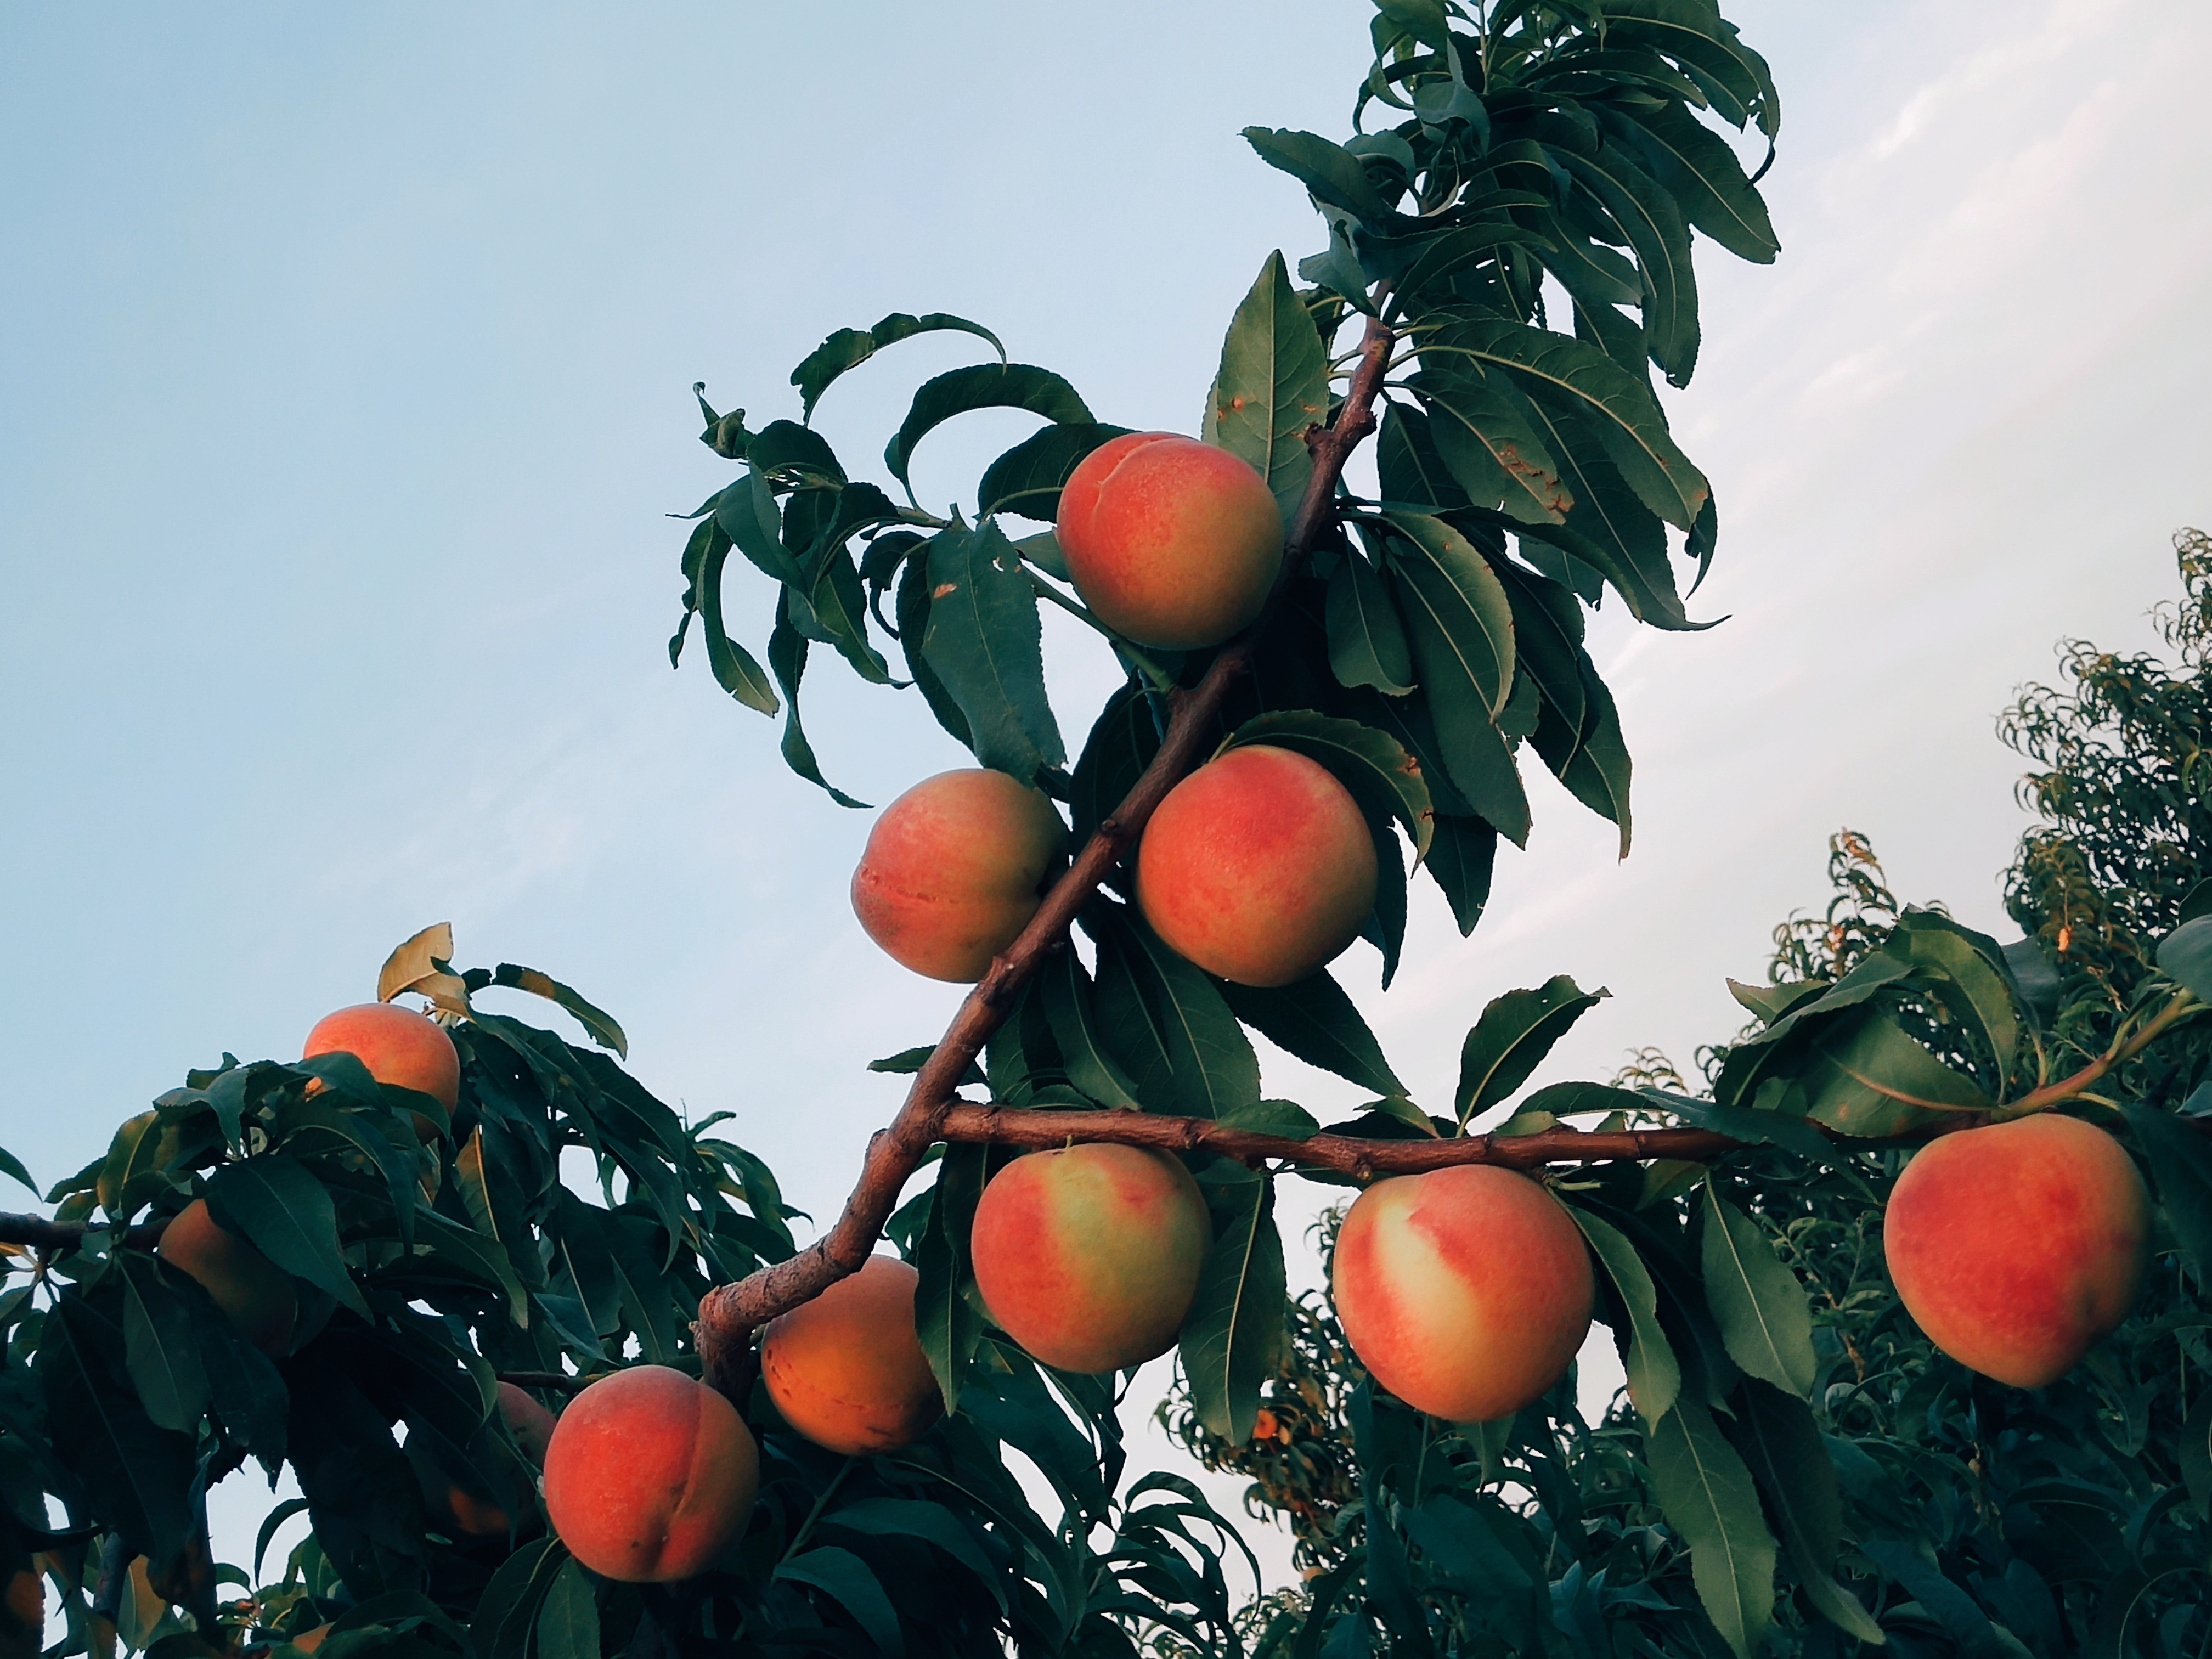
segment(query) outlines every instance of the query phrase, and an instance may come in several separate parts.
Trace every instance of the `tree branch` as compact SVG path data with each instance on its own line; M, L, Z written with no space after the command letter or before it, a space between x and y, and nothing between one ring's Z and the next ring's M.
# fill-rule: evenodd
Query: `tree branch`
M158 1243L167 1225L167 1219L121 1230L106 1223L61 1222L29 1213L0 1212L0 1243L43 1249L81 1248L88 1232L106 1232L117 1237L117 1242L125 1248L150 1251Z
M938 1140L960 1079L1009 1012L1019 992L1054 951L1065 948L1067 928L1098 885L1135 843L1158 804L1199 759L1231 686L1249 670L1255 629L1222 648L1196 688L1170 693L1171 719L1157 757L1114 812L1105 819L1046 896L1037 913L963 1001L890 1124L871 1139L855 1188L830 1231L796 1255L711 1291L702 1300L694 1329L708 1380L727 1391L739 1386L750 1334L775 1316L807 1302L866 1262L908 1178ZM1332 501L1347 459L1377 424L1374 409L1395 335L1376 318L1369 320L1353 378L1333 425L1308 435L1314 471L1285 537L1285 580L1333 520Z
M1468 1164L1490 1164L1522 1170L1553 1163L1664 1158L1698 1159L1750 1144L1717 1132L1692 1127L1590 1133L1564 1127L1522 1136L1476 1135L1387 1140L1322 1133L1303 1140L1243 1130L1210 1120L1124 1111L1051 1110L959 1103L944 1114L939 1138L951 1143L984 1143L1041 1149L1077 1143L1109 1142L1179 1152L1205 1151L1247 1163L1280 1160L1365 1179Z

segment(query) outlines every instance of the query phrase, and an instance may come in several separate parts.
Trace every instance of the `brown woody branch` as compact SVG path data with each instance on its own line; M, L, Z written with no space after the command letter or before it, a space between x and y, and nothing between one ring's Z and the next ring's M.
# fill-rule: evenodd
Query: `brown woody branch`
M120 1231L106 1223L63 1222L28 1213L0 1212L0 1243L38 1249L76 1249L82 1247L88 1232L106 1232L117 1235L118 1243L125 1248L149 1251L157 1244L167 1224L166 1219Z
M871 1139L855 1188L830 1231L796 1255L708 1292L694 1328L708 1381L732 1392L742 1385L752 1331L859 1269L872 1252L906 1182L938 1140L961 1077L1010 1012L1018 993L1054 951L1066 947L1066 932L1083 905L1135 842L1158 803L1200 757L1231 687L1250 666L1253 630L1221 649L1197 687L1170 692L1171 717L1160 749L1149 767L1048 892L1036 914L963 1003L890 1124ZM1308 436L1314 471L1286 535L1285 572L1293 570L1333 521L1332 501L1347 459L1377 424L1374 409L1396 335L1377 319L1370 319L1350 388L1333 424Z
M1693 1127L1586 1132L1564 1127L1522 1135L1479 1134L1439 1139L1379 1139L1323 1133L1302 1139L1242 1130L1214 1121L1124 1111L1051 1110L959 1103L943 1115L939 1137L945 1141L1043 1148L1074 1142L1112 1142L1174 1152L1206 1152L1249 1164L1276 1160L1365 1179L1468 1164L1490 1164L1522 1170L1551 1164L1626 1159L1700 1159L1748 1144L1718 1132Z

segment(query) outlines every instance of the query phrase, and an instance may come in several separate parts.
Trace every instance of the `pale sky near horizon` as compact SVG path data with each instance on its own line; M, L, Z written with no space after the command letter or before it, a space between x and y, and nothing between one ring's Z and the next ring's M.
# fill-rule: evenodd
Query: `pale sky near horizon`
M1320 222L1236 135L1254 122L1343 136L1368 14L1351 0L1105 7L441 7L11 8L0 20L0 1029L13 1065L0 1139L48 1182L96 1155L117 1121L222 1052L289 1057L320 1013L369 995L384 952L422 924L451 919L463 963L527 962L574 984L624 1022L640 1078L769 1158L798 1203L826 1218L899 1091L864 1062L936 1036L958 993L905 975L859 934L843 892L867 823L783 770L772 726L721 696L700 659L668 671L685 512L731 471L698 444L690 383L762 420L797 411L787 370L825 332L900 309L973 316L1079 385L1103 420L1191 430L1230 311L1270 249L1311 252ZM1822 900L1826 837L1845 823L1872 836L1898 891L2009 938L1996 880L2024 821L1991 717L2068 634L2145 649L2144 611L2173 591L2170 532L2212 521L2212 9L2168 0L1912 0L1847 8L1748 0L1730 9L1781 82L1786 123L1766 191L1784 252L1761 269L1699 244L1705 354L1672 419L1717 489L1723 536L1695 635L1632 630L1609 605L1593 634L1636 763L1634 852L1534 769L1530 851L1501 853L1490 915L1464 942L1423 879L1397 988L1382 998L1364 945L1340 967L1417 1095L1448 1099L1462 1034L1490 996L1562 971L1613 990L1534 1081L1607 1074L1639 1043L1689 1055L1741 1024L1722 976L1758 977L1775 921ZM863 689L825 663L806 685L808 726L831 780L870 801L962 759L912 697ZM830 392L818 423L868 470L919 380L972 356L957 337L904 344ZM933 435L915 471L923 500L965 499L979 466L1032 422L991 414ZM1079 736L1109 676L1083 641L1055 629L1047 647L1063 726ZM1268 1087L1328 1113L1352 1091L1271 1054ZM763 585L733 569L731 609L757 649L767 631Z

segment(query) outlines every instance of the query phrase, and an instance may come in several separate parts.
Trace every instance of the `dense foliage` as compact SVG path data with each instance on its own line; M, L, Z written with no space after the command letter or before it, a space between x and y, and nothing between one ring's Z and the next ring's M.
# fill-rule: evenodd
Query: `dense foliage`
M2212 1314L2202 1289L2212 1257L2212 1146L2193 1090L2209 1059L2201 1026L2149 1049L2105 1087L2163 1199L2169 1231L2136 1314L2074 1375L2049 1390L2009 1389L1940 1354L1906 1317L1883 1271L1881 1203L1905 1156L1895 1151L1808 1159L1773 1147L1728 1158L1725 1178L1745 1214L1808 1292L1815 1368L1811 1416L1838 1475L1812 1479L1808 1517L1839 1540L1841 1579L1901 1653L2198 1653L2212 1630ZM2184 596L2153 613L2178 663L2067 643L2062 658L2071 690L2029 686L2000 721L2002 734L2039 763L2021 796L2039 814L2006 878L2010 909L2031 937L2003 953L2030 994L2051 1070L2101 1054L2155 965L2155 944L2197 915L2199 850L2212 838L2212 816L2194 782L2212 676L2205 652L2212 597L2212 544L2192 530L2175 538ZM1431 1426L1422 1455L1450 1468L1432 1477L1437 1493L1510 1496L1490 1516L1545 1564L1535 1576L1571 1647L1601 1653L1600 1630L1632 1627L1661 1651L1698 1651L1689 1533L1653 1494L1644 1425L1627 1397L1595 1425L1580 1419L1571 1384L1516 1423L1502 1454ZM1237 1445L1206 1432L1179 1389L1161 1419L1206 1464L1249 1476L1249 1510L1292 1526L1312 1600L1270 1610L1288 1631L1341 1603L1343 1579L1367 1558L1377 1510L1358 1472L1367 1461L1363 1375L1322 1297L1309 1294L1291 1308L1289 1352L1262 1393L1269 1433ZM1867 839L1845 830L1831 843L1829 904L1778 926L1767 984L1796 994L1836 985L1875 960L1915 915L1891 895ZM1522 1577L1423 1547L1438 1533L1401 1495L1387 1510L1442 1651L1536 1649L1528 1615L1492 1612ZM1830 1592L1802 1577L1795 1602L1781 1601L1770 1650L1823 1652L1838 1646ZM1675 1188L1700 1172L1656 1165L1611 1175L1648 1226L1673 1228ZM1758 1408L1739 1412L1727 1435L1764 1476ZM1897 1012L1941 1051L1940 1004L1907 997ZM1616 1085L1681 1084L1665 1057L1646 1052ZM1765 1498L1776 1537L1794 1547L1789 1505L1769 1486ZM1731 1044L1703 1054L1710 1081L1727 1078ZM1784 1548L1784 1582L1803 1574L1803 1557ZM1770 1395L1748 1382L1740 1407ZM1773 993L1738 988L1752 1005Z
M11 1620L35 1568L58 1592L66 1654L149 1647L167 1659L260 1644L524 1659L623 1654L904 1654L1723 1652L1888 1639L1912 1650L2052 1650L2096 1629L2142 1652L2200 1641L2205 1420L2183 1279L2212 1232L2212 1165L2166 1097L2196 1055L2148 1044L2212 999L2212 938L2167 874L2126 892L2128 758L2100 769L2061 739L2100 723L2178 733L2185 683L2128 670L2173 700L2163 723L2113 696L2040 703L2021 740L2052 766L2053 836L2023 864L2016 900L2060 963L1920 910L1838 916L1743 1003L1757 1019L1695 1093L1660 1075L1521 1091L1552 1045L1596 999L1564 978L1494 998L1469 1030L1452 1100L1415 1103L1335 978L1232 986L1171 951L1144 921L1116 816L1199 726L1197 754L1261 743L1319 762L1358 805L1382 871L1366 931L1389 983L1407 921L1407 848L1468 932L1487 901L1498 838L1525 842L1524 747L1629 841L1629 756L1583 629L1607 591L1650 626L1690 629L1673 560L1705 570L1717 535L1711 487L1672 438L1651 375L1687 382L1699 341L1691 231L1754 261L1778 251L1756 189L1714 120L1772 145L1780 109L1766 67L1706 0L1483 6L1380 0L1349 141L1254 127L1254 149L1310 191L1328 243L1297 269L1272 255L1230 323L1202 435L1252 467L1288 526L1283 574L1249 635L1171 652L1113 635L1082 602L1050 524L1073 469L1122 431L972 321L902 313L832 335L795 370L799 420L706 413L708 446L743 468L693 514L678 656L696 617L716 682L782 726L785 759L840 803L799 720L798 690L817 645L874 684L909 685L976 761L1059 801L1078 844L1113 854L1076 894L1081 948L1008 950L963 1012L976 1036L876 1062L927 1079L943 1067L1010 1111L1072 1109L1077 1140L1174 1118L1212 1228L1179 1343L1187 1433L1214 1463L1261 1464L1316 1576L1253 1608L1231 1584L1243 1543L1188 1482L1158 1474L1126 1485L1115 1380L1053 1372L1006 1335L975 1287L969 1224L1007 1146L935 1135L933 1176L882 1230L918 1270L917 1331L947 1413L924 1437L882 1456L832 1455L792 1431L750 1377L702 1357L725 1291L820 1264L759 1160L659 1102L610 1056L475 1006L495 986L550 996L617 1055L620 1027L565 986L517 966L457 973L441 928L403 945L377 989L428 998L459 1045L458 1104L390 1085L349 1054L195 1071L48 1196L52 1218L9 1218L0 1391L0 1515ZM1460 1426L1429 1420L1360 1377L1326 1303L1287 1305L1273 1188L1321 1127L1297 1103L1264 1098L1249 1028L1376 1097L1346 1129L1363 1151L1418 1142L1461 1163L1512 1161L1474 1120L1515 1103L1505 1140L1577 1117L1687 1126L1711 1162L1613 1160L1547 1176L1577 1265L1586 1238L1630 1388L1601 1423L1579 1418L1570 1377L1513 1419ZM2036 1396L1978 1383L1921 1343L1888 1293L1872 1235L1905 1146L1963 1120L2059 1104L2124 1119L2152 1158L2171 1235L2152 1317ZM598 1374L642 1361L706 1373L732 1394L762 1443L762 1498L709 1570L671 1584L602 1578L546 1529L532 1464L498 1407L502 1382L556 1404ZM857 477L807 422L834 380L905 337L951 330L999 355L925 382L884 455L891 489ZM287 1285L296 1313L264 1352L159 1248L194 1203ZM313 1529L274 1577L210 1558L206 1490L246 1463L295 1474L299 1508ZM915 446L946 419L991 406L1029 410L1047 423L984 470L969 515L925 509L908 483ZM1049 602L1102 634L1127 672L1072 758L1047 690L1038 606ZM726 624L724 580L732 550L775 585L764 669ZM2185 850L2193 754L2170 750L2161 819ZM1353 494L1340 469L1374 424L1379 495ZM1202 1130L1267 1134L1267 1156L1208 1156Z

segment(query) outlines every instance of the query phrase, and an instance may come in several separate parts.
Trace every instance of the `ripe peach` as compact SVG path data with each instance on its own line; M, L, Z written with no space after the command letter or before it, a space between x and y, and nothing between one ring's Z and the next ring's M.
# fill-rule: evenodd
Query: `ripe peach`
M0 1613L0 1659L35 1659L42 1649L45 1627L45 1586L42 1574L33 1570L20 1570L9 1577L4 1590L4 1613Z
M1226 450L1175 434L1125 434L1093 450L1070 474L1061 492L1056 533L1073 586L1094 615L1112 629L1139 645L1191 650L1218 644L1251 624L1263 607L1280 567L1285 534L1282 514L1266 482L1247 462Z
M546 1448L557 1420L535 1397L514 1384L502 1382L497 1387L497 1409L524 1454L534 1466L542 1466ZM507 1512L493 1500L476 1495L457 1483L448 1483L444 1496L447 1513L460 1533L471 1536L497 1536L511 1530Z
M1146 1149L1095 1142L1021 1156L987 1185L974 1218L970 1248L979 1289L999 1324L1030 1355L1057 1369L1084 1373L1114 1371L1155 1358L1172 1346L1192 1299L1212 1235L1205 1200L1187 1169L1173 1157Z
M161 1259L200 1283L248 1342L273 1358L282 1357L288 1350L298 1305L292 1280L257 1250L216 1224L204 1200L195 1200L166 1225L155 1250Z
M915 1300L919 1275L913 1267L890 1256L874 1255L855 1273L768 1325L761 1346L761 1374L770 1396L787 1422L805 1437L828 1449L852 1456L894 1450L921 1437L943 1413L942 1396L916 1334Z
M1165 944L1206 971L1238 983L1259 987L1284 986L1316 972L1356 939L1374 906L1379 870L1375 839L1351 793L1325 768L1304 755L1264 744L1231 749L1179 782L1157 808L1139 845L1135 895L1146 919Z
M672 1367L644 1364L618 1371L581 1391L559 1417L546 1454L543 1488L549 1519L562 1542L582 1565L608 1578L635 1583L672 1582L699 1574L743 1529L757 1492L758 1449L733 1406L719 1393Z
M933 775L908 789L885 809L871 833L850 887L854 910L869 937L903 966L933 979L966 983L981 980L994 957L1012 941L1038 908L1042 887L1065 848L1066 831L1057 812L1043 793L996 769L965 769Z
M303 1653L313 1654L327 1638L332 1627L331 1621L325 1621L290 1638L293 1645Z
M515 1384L501 1381L497 1387L497 1407L505 1424L530 1462L541 1467L557 1421L554 1414L535 1397Z
M1418 1410L1458 1423L1507 1417L1540 1397L1563 1375L1589 1330L1595 1287L1582 1232L1559 1201L1536 1181L1495 1166L1464 1165L1376 1182L1354 1201L1340 1231L1332 1272L1337 1311L1353 1350L1378 1383Z
M2136 1298L2148 1257L2148 1200L2135 1164L2112 1137L2084 1121L2047 1113L1943 1135L1917 1152L1893 1188L1884 1220L1884 1243L1891 1278L1908 1312L1937 1348L1977 1371L2019 1388L2043 1387L2066 1374L2091 1346L2124 1322Z
M451 1113L458 1103L460 1073L459 1054L447 1032L428 1017L395 1005L380 1002L346 1007L326 1016L313 1028L303 1048L303 1060L333 1052L350 1053L359 1059L377 1082L408 1089L434 1097ZM417 1133L425 1142L437 1138L437 1128L424 1114L414 1114Z

